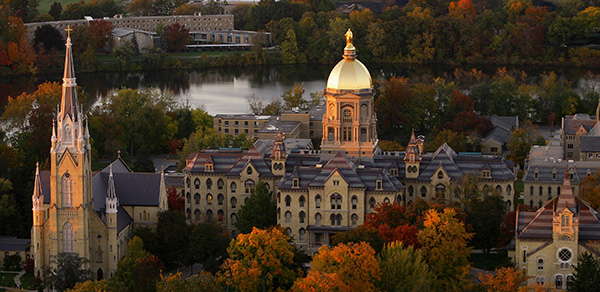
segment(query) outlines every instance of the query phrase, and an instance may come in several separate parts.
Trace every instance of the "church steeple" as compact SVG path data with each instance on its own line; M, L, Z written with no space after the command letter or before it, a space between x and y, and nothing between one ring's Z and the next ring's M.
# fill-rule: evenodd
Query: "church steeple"
M76 123L79 119L79 111L77 97L75 71L74 72L73 61L70 34L71 28L67 28L68 35L67 37L66 48L65 65L63 79L63 86L61 104L59 119L63 119L68 116Z
M36 163L36 171L34 185L34 190L32 198L32 206L33 206L32 210L35 211L43 211L43 204L44 198L43 196L41 182L39 168L39 163Z
M117 213L118 201L115 190L113 174L112 170L112 166L111 164L108 182L108 186L106 200L106 213L110 214Z

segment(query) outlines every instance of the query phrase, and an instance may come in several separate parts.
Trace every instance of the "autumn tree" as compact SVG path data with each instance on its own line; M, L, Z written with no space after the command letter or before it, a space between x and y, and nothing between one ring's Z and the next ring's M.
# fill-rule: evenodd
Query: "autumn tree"
M419 243L417 239L417 228L415 225L417 222L417 214L411 210L407 210L406 207L396 202L392 203L387 203L377 204L373 212L367 215L365 221L364 226L378 230L381 238L387 242L401 242L406 246L419 247Z
M430 270L421 250L403 244L398 242L393 242L388 244L377 257L381 271L381 280L377 283L377 287L383 291L411 292L414 291L433 291L435 286L435 276Z
M219 292L223 291L221 284L215 276L207 272L203 272L184 279L183 280L181 273L171 274L167 276L161 275L161 280L156 283L156 291L159 292Z
M378 253L383 249L385 242L381 236L378 229L366 226L361 226L357 228L335 234L331 239L331 245L335 246L343 244L366 242Z
M304 83L295 83L294 86L285 90L281 97L283 99L284 105L283 104L284 109L291 109L296 108L303 109L307 109L308 101L304 99L303 95L305 91L303 87Z
M424 228L420 230L417 236L422 248L423 253L435 276L440 283L441 289L447 291L467 287L466 275L471 270L467 258L470 254L472 248L466 246L472 235L471 233L466 232L464 224L457 218L457 214L454 209L446 208L442 213L434 209L430 209L425 214Z
M152 15L153 5L155 1L156 0L133 0L128 4L127 8L128 12L136 16L148 16Z
M27 36L27 31L21 18L6 15L2 9L0 12L0 38L3 42L0 42L0 76L9 73L25 73L32 70L36 56L29 44Z
M584 180L581 182L579 196L581 199L589 203L594 210L598 210L600 206L600 196L597 194L600 194L600 171L596 170L592 175L586 176Z
M188 45L191 41L189 34L189 30L180 24L178 23L174 23L164 28L164 37L166 46L168 51L174 52L178 52L184 50L185 50L187 43Z
M240 292L267 291L275 291L279 289L286 289L290 287L295 279L301 274L301 271L293 269L294 247L290 245L288 236L286 236L280 228L275 227L264 230L253 228L251 233L238 235L236 239L232 240L227 250L229 257L222 266L218 277L228 286Z
M295 64L298 60L298 45L296 39L296 34L293 29L289 29L284 40L281 44L281 50L282 60L284 64Z
M311 269L306 278L298 279L294 284L292 291L377 291L375 284L380 278L380 270L379 265L375 256L375 252L367 242L357 243L341 244L331 248L327 246L321 247L318 253L314 255L311 264Z
M424 146L425 151L435 151L444 144L448 144L454 151L459 152L463 152L467 151L467 140L463 134L455 132L451 130L443 130L435 135L435 137L431 140L426 142Z
M121 283L125 286L128 291L133 291L135 285L133 279L133 273L138 266L140 261L141 260L151 255L144 248L144 243L140 237L134 236L129 242L127 246L127 253L124 258L119 261L117 265L117 270L114 276L114 280Z
M97 20L89 22L91 24L87 27L87 31L93 40L93 44L96 49L101 50L105 48L111 32L113 31L113 27L112 23L104 20Z
M277 219L276 210L277 206L273 196L272 191L269 191L263 182L259 182L251 192L251 195L246 202L240 209L238 213L238 218L235 224L240 233L249 233L255 228L262 229L277 225Z
M177 191L175 186L172 186L168 188L167 192L168 198L169 210L177 211L179 212L183 212L184 208L185 199L179 195Z
M69 292L121 292L126 290L126 287L122 283L112 280L103 279L105 280L95 281L92 280L78 283L71 289L67 290Z
M521 288L526 284L528 277L525 270L518 271L511 267L502 267L504 268L497 269L495 274L489 273L479 273L477 277L480 282L481 287L487 292L513 292L522 291Z

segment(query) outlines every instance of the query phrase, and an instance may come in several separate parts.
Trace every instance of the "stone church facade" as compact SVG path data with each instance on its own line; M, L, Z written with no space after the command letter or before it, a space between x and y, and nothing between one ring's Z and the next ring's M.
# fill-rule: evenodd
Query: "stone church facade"
M57 254L66 253L74 254L89 260L89 267L97 279L112 277L117 267L117 263L125 254L134 225L156 225L159 212L168 208L162 174L132 172L123 161L119 158L100 172L91 172L91 152L90 137L85 116L79 108L71 48L71 39L67 37L62 96L56 119L52 126L50 171L40 171L39 166L36 171L32 200L33 204L33 226L31 232L31 252L35 262L35 275L42 278L45 269L56 265Z
M343 58L330 73L325 92L325 111L322 122L323 136L320 150L297 147L280 133L274 140L259 140L247 151L236 149L204 150L189 155L186 160L184 189L186 214L190 221L213 219L222 222L235 235L235 224L238 212L256 183L264 181L273 192L277 205L278 224L293 237L295 244L307 251L316 250L319 246L329 244L331 235L358 227L378 203L395 201L404 204L411 204L418 199L455 201L459 199L452 191L454 184L467 175L477 176L481 189L488 193L497 192L503 197L509 210L514 208L515 165L499 156L468 153L457 153L445 144L432 154L423 151L424 138L412 136L405 152L392 152L382 151L377 147L376 116L374 109L374 92L370 72L356 57L356 50L352 43L352 34L348 32Z

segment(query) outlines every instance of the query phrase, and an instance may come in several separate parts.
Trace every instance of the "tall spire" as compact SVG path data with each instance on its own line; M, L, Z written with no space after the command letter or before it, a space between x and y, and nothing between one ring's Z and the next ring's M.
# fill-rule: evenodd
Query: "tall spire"
M63 80L63 89L62 93L61 106L59 115L59 119L63 120L66 116L70 116L74 123L79 120L79 112L77 99L75 71L74 72L73 61L70 34L72 30L69 26L66 30L68 34L67 36L66 47L65 66Z
M112 169L112 164L110 167L107 192L106 201L106 213L117 213L117 209L118 201L117 199L115 190L113 174Z
M39 163L36 163L36 171L34 185L34 189L32 199L33 206L32 210L34 211L38 211L43 210L43 199L44 201L42 190L40 175L39 168Z

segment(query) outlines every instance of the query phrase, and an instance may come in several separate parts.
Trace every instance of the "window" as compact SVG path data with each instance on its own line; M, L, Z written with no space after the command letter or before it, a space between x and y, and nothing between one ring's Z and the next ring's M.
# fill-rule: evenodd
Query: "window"
M422 186L420 191L421 193L421 197L424 198L426 197L427 191L426 187Z
M543 193L543 188L541 185L538 189L538 193L541 197Z
M563 284L563 279L562 275L556 275L555 280L555 286L556 288L561 289Z
M189 188L190 186L190 178L188 178L190 177L186 178L186 187Z
M534 194L534 190L533 186L530 186L529 192L532 197Z
M206 215L207 221L212 221L213 214L212 209L211 211L210 209L206 211Z
M353 196L351 201L352 205L352 209L355 210L357 209L358 200L356 196Z
M206 198L207 202L208 205L212 205L213 196L211 194L207 194Z
M408 193L409 197L413 197L414 190L413 186L409 186L408 189Z
M444 177L444 175L442 171L440 171L442 170L438 171L437 175L438 179L443 179Z
M315 206L318 210L321 206L321 196L319 195L318 194L315 198Z
M538 259L538 270L540 270L540 271L544 269L544 260L542 259Z
M253 180L249 179L245 181L245 192L247 193L251 193L251 192L254 188L255 184Z
M212 181L209 177L206 181L206 185L207 189L211 189L212 187Z
M218 218L217 216L218 222L223 222L224 218L224 214L223 210L218 210L217 215L218 213Z
M502 193L502 189L500 185L497 185L495 190L496 192L496 194L501 195Z
M557 173L556 169L554 169L552 175L552 179L555 180L557 179Z
M566 214L563 214L561 217L561 227L570 227L571 223L570 225L570 216Z
M344 110L343 108L343 114L342 112L343 118L343 122L352 122L352 112L349 108L345 108Z
M218 189L221 190L224 188L224 183L222 179L219 179L217 183Z
M291 186L295 188L299 187L299 179L297 178L293 178L293 186Z
M199 189L200 185L200 181L197 177L194 181L195 189Z
M230 216L231 219L231 223L234 224L237 222L237 217L236 213L232 213Z
M352 226L357 226L358 222L358 215L356 214L352 214L351 219Z
M72 178L68 172L63 175L62 182L62 206L65 207L71 207L73 203L72 191L73 187L73 183Z
M195 204L198 205L200 204L200 196L197 192L194 196Z
M522 261L524 263L526 263L527 259L527 250L525 249L523 249L522 258L523 256Z
M341 195L336 193L336 194L331 195L331 209L341 209L342 199Z
M390 202L389 198L386 197L383 202L387 204L391 203Z
M306 232L304 228L300 228L299 231L299 240L305 240L305 234Z
M301 211L299 214L299 221L300 223L304 223L305 221L305 219L306 215L304 211Z
M342 215L341 214L337 214L336 217L336 222L337 226L341 226L342 219Z
M511 185L508 185L506 189L506 196L510 197L512 193L512 189Z
M305 205L305 198L302 194L299 199L299 207L304 207Z
M71 253L74 252L74 232L72 224L70 222L66 222L63 227L63 232L62 236L63 240L63 252L67 253Z
M571 251L565 248L559 250L558 255L559 260L563 262L569 261L571 259L572 255Z
M232 182L230 186L231 192L232 193L236 193L237 185L235 182Z
M289 195L285 197L285 203L286 207L290 207L291 205L291 198Z
M536 169L534 172L534 178L535 180L539 179L539 171Z
M288 210L285 214L285 222L286 224L290 224L291 222L291 212L289 211Z
M378 190L382 190L382 182L381 180L377 180L376 183L376 189Z
M246 172L247 172L248 175L252 175L253 171L252 167L248 167Z
M331 214L330 217L331 224L329 225L334 226L335 226L336 216L333 214Z
M232 197L230 200L230 204L232 209L236 209L237 204L237 200L236 197Z
M566 288L569 289L572 285L573 281L573 277L572 275L568 275L566 278Z
M223 205L224 197L222 194L218 194L217 201L218 199L218 205L221 205L219 206Z
M375 206L376 202L374 198L372 196L369 200L369 205L372 210Z
M315 216L315 223L316 225L320 225L321 223L321 221L322 217L320 213L316 213Z

